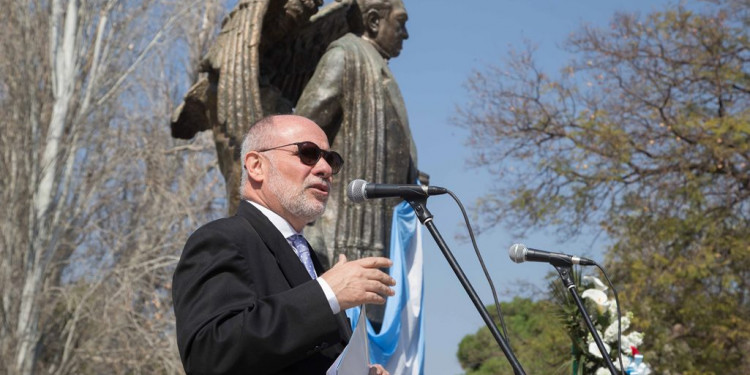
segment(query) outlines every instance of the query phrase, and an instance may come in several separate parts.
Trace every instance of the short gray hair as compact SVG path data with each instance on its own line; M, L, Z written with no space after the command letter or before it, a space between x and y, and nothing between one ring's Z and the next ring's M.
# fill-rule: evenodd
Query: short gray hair
M240 194L243 199L243 192L248 180L248 176L247 171L244 167L245 156L251 151L272 147L270 143L273 133L273 128L275 124L274 120L277 115L271 115L261 119L252 125L248 131L242 143L241 150L240 161L243 165L240 185Z

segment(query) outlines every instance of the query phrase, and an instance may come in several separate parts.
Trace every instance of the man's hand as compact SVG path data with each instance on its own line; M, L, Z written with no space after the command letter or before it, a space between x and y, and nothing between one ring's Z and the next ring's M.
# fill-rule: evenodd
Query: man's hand
M389 375L389 372L385 370L382 366L378 364L373 364L375 365L370 365L369 374L367 375Z
M333 291L342 310L363 304L384 304L386 296L391 296L396 293L388 286L395 286L395 280L378 268L390 267L392 263L390 259L382 257L370 257L348 262L346 256L341 254L338 261L331 269L320 276L327 282Z

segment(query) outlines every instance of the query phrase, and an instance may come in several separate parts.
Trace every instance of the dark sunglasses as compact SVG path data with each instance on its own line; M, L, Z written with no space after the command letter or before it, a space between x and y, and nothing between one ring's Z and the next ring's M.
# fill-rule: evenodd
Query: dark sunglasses
M292 143L275 147L258 150L256 152L262 152L279 149L283 147L295 145L297 149L296 155L299 157L301 162L306 165L311 166L315 165L321 157L331 166L333 175L337 174L341 169L344 163L344 161L341 155L334 151L321 150L315 143L308 141L302 142Z

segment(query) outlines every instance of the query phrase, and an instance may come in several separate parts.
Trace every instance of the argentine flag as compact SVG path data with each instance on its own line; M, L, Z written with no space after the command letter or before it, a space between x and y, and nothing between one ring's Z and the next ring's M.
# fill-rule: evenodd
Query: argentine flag
M380 332L376 333L368 320L367 329L369 341L370 361L381 365L392 374L422 375L424 364L424 345L422 312L423 280L423 258L421 238L421 226L411 206L405 200L394 208L391 234L390 253L393 264L388 273L396 280L395 295L388 298ZM360 306L346 310L354 328L360 313Z

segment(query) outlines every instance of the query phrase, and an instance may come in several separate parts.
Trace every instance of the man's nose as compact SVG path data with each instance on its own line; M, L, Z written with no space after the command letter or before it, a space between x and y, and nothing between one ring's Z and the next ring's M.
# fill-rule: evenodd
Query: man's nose
M330 177L333 173L332 168L323 156L318 161L314 166L312 171L314 175L319 176L326 178Z

